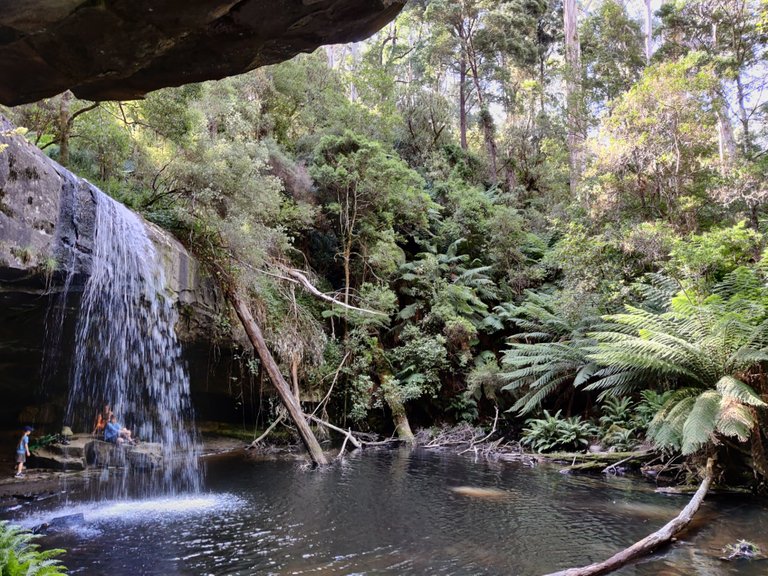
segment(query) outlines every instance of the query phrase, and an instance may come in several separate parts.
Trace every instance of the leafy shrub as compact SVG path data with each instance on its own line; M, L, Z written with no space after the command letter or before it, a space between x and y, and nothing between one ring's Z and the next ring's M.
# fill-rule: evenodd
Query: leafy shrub
M53 557L63 554L64 550L56 549L41 551L38 545L31 543L37 537L30 532L4 521L0 521L0 575L5 576L66 576L66 568L59 563L61 562Z
M731 227L713 229L700 235L692 235L688 238L675 241L671 254L671 259L668 266L672 274L695 280L720 280L728 273L734 270L739 266L748 264L757 256L763 243L763 235L747 227L746 222L742 221Z
M448 410L454 414L454 418L459 422L473 423L478 419L479 415L477 400L472 396L465 393L454 396L449 403Z
M602 403L602 414L599 419L601 442L612 449L618 451L626 451L631 449L637 442L636 436L637 432L637 422L633 408L633 403L629 397L609 397Z
M609 447L612 451L623 452L630 451L639 443L634 433L636 433L635 429L627 429L616 426L611 426L602 437L602 442Z
M638 403L635 409L635 413L638 424L643 430L646 430L655 416L659 413L667 402L672 397L673 391L669 390L661 393L650 389L645 389L640 392L641 399Z
M597 433L594 425L588 421L583 421L579 415L562 419L560 410L553 415L544 409L544 417L539 419L530 419L526 422L527 426L523 431L522 444L527 445L537 452L542 452L558 450L580 450L589 445L590 439Z
M602 403L602 414L599 420L601 430L607 430L613 427L618 427L626 429L634 428L632 404L631 399L627 397L620 398L616 397L609 397Z

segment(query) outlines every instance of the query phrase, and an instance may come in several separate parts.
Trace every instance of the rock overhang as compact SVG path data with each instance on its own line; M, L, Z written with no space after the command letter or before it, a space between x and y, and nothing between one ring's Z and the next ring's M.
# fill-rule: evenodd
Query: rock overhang
M14 105L35 101L70 89L79 98L94 100L136 99L155 89L226 77L285 60L303 52L310 52L322 45L360 40L374 33L395 17L405 4L406 0L168 0L0 0L0 104Z

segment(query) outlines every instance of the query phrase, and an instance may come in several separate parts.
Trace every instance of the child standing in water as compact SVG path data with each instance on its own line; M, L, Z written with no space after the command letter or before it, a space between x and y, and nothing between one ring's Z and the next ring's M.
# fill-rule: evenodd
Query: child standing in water
M16 452L16 456L17 470L15 476L17 478L24 478L23 469L27 457L31 455L30 454L28 446L29 442L29 436L33 429L31 426L24 426L24 432L17 445Z

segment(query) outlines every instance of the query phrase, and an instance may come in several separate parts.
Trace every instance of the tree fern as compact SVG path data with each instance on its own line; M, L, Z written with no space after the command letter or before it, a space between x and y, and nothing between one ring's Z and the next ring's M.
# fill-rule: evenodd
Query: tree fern
M515 411L522 415L537 410L546 399L575 385L580 386L590 381L597 369L597 365L586 357L588 348L594 342L584 335L594 325L598 318L587 316L576 322L570 321L557 312L557 299L551 295L528 293L526 300L518 306L508 304L504 305L505 319L523 331L510 338L510 347L504 354L502 361L504 369L501 375L509 383L503 388L520 396L510 410Z
M745 374L762 370L762 363L768 361L768 324L766 320L767 289L757 286L750 276L741 273L728 276L715 295L697 300L678 294L668 312L655 312L629 306L625 313L605 317L609 327L590 335L597 341L586 357L604 367L594 375L594 381L585 388L601 391L601 395L624 395L633 388L660 382L668 383L679 389L666 402L649 425L649 436L658 446L679 449L686 455L718 441L718 436L746 441L758 423L756 410L767 405L744 379ZM743 300L748 293L748 303Z

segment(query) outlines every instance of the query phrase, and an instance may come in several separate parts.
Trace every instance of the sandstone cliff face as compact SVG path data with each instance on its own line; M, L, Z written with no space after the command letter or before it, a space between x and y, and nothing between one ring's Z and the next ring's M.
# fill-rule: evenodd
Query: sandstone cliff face
M0 116L0 144L8 145L0 154L0 294L22 293L38 295L51 294L61 290L67 273L75 272L68 289L78 293L90 273L97 191L90 183L74 175L49 158L19 135L8 135L13 127ZM186 324L179 327L180 336L185 340L206 339L209 333L211 317L221 312L222 299L213 282L203 274L198 264L175 238L155 225L145 222L148 235L161 255L170 297L186 312L183 316Z
M34 101L71 89L78 97L92 100L133 99L155 89L229 76L288 59L301 52L310 52L322 45L360 40L372 34L394 18L404 5L406 0L209 0L205 2L191 2L184 0L0 0L0 103L11 105Z
M12 126L0 116L0 197L0 398L0 425L21 420L39 425L54 422L60 418L66 398L79 300L86 280L91 271L97 197L100 193L89 183L64 169L19 135L14 135ZM188 351L190 369L205 376L209 370L207 356L202 353L209 349L215 318L224 312L223 299L213 282L205 275L198 264L175 238L151 223L145 223L149 237L161 256L169 294L179 310L178 334ZM44 350L56 347L54 356Z

